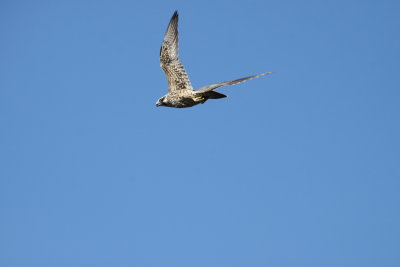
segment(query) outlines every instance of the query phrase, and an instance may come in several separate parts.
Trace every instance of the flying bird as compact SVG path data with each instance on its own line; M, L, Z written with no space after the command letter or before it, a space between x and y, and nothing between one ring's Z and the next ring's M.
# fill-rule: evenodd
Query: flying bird
M203 104L209 99L218 99L227 97L227 95L214 91L216 89L222 86L237 84L251 79L270 74L272 72L268 72L237 79L205 86L198 89L194 90L185 69L182 64L178 56L178 12L175 11L169 22L160 51L160 65L166 75L168 83L168 93L156 101L156 106L164 106L178 108L182 108L191 107L198 104Z

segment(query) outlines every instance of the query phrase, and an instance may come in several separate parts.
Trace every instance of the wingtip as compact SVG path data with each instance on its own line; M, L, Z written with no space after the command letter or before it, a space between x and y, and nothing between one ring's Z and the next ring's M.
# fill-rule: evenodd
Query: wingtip
M259 74L261 76L270 75L268 74L273 74L276 72L267 72Z
M176 9L175 12L173 14L172 19L177 18L179 15L178 11Z

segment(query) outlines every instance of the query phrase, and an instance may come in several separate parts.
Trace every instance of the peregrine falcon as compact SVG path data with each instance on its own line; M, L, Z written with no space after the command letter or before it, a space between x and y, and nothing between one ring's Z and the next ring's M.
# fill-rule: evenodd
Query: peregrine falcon
M160 51L160 65L163 70L164 71L168 81L168 88L169 92L164 96L158 99L155 106L164 106L178 108L182 108L191 107L198 104L203 104L209 99L218 99L227 97L227 96L214 90L222 86L228 85L232 85L243 82L247 80L270 74L271 72L263 73L242 78L210 85L202 87L198 90L194 90L191 84L188 76L181 62L178 57L178 12L175 11L169 22Z

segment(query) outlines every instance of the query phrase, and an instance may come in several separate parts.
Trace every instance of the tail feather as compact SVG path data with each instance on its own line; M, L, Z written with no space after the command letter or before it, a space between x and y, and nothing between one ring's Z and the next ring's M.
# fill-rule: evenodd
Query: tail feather
M227 97L227 95L214 91L209 91L202 94L209 99L218 99Z

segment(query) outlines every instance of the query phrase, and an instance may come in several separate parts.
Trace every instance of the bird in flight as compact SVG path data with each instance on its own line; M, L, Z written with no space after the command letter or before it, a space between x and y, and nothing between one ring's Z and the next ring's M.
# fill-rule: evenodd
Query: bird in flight
M185 69L178 57L178 12L175 11L169 22L160 51L160 65L166 75L168 83L168 93L156 101L156 106L164 106L178 108L182 108L191 107L198 104L203 104L209 99L218 99L227 97L227 96L214 90L222 86L237 84L251 79L270 74L272 72L268 72L237 79L205 86L198 89L194 90Z

